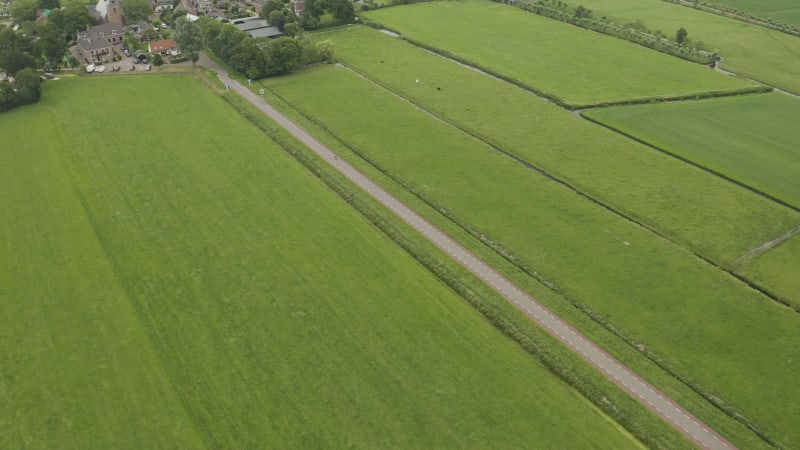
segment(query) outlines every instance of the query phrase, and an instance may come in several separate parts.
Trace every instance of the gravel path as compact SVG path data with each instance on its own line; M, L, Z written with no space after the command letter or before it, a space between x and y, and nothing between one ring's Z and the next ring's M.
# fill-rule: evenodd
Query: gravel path
M608 378L665 420L676 429L700 447L715 449L735 449L733 445L670 399L612 357L484 262L343 160L245 86L227 76L223 69L208 59L205 55L201 55L199 64L215 71L223 82L263 112L341 173L448 254L461 265L490 286L534 321L600 371Z

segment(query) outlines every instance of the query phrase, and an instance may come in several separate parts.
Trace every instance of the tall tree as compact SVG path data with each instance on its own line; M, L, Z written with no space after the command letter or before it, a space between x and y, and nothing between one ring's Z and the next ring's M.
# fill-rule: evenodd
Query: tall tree
M153 14L153 8L149 0L122 0L122 7L128 21L132 23L141 21Z
M682 27L676 32L676 42L679 44L683 44L688 42L688 33L686 29Z
M14 0L9 9L10 14L16 23L20 24L26 21L32 21L36 20L37 16L36 14L38 6L38 0Z
M203 34L200 26L196 23L189 20L185 17L181 17L176 20L174 25L175 37L176 42L182 53L195 64L199 58L199 53L203 47Z
M35 42L35 46L36 54L40 56L47 62L50 67L55 68L60 67L64 55L66 50L63 36L56 26L48 24L49 25L37 27L38 38Z
M355 15L353 4L351 0L329 0L328 8L335 19L341 23L349 23L353 22Z
M265 19L269 20L270 14L275 11L281 11L285 9L284 3L280 0L270 0L265 3L260 13L260 16Z
M26 104L38 102L41 96L41 83L39 75L32 68L25 68L17 73L15 80L18 100L20 104Z

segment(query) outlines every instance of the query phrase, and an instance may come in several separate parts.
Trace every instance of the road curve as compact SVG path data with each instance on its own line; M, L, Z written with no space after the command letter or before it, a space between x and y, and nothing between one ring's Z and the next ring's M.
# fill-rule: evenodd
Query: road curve
M224 83L263 112L341 173L444 251L461 265L490 286L534 321L600 371L609 379L657 414L698 446L711 449L736 449L732 444L622 364L473 254L350 165L242 84L228 77L223 69L208 59L205 55L201 55L200 64L215 71Z

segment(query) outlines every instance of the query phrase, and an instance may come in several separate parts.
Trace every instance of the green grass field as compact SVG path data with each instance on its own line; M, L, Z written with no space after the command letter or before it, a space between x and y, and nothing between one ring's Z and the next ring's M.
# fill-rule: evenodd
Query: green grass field
M683 26L688 32L689 38L694 41L701 41L709 48L721 54L724 58L723 68L796 93L800 92L800 38L777 31L751 25L734 19L673 4L659 0L587 0L580 3L595 11L595 15L608 16L623 22L642 20L648 28L662 31L668 35L672 35Z
M641 345L686 380L723 401L778 442L791 446L800 443L800 434L793 425L800 416L800 387L795 382L800 356L796 343L800 337L800 318L740 282L648 232L617 217L429 116L346 70L334 67L321 67L287 78L272 80L267 85L322 123L369 159L462 222L510 251L568 298L591 309L600 319ZM777 408L775 398L784 399Z
M584 115L650 144L753 187L800 209L800 130L797 126L800 121L800 100L780 93L701 101L605 108L587 111Z
M706 68L617 39L585 30L501 4L482 0L469 0L456 2L431 2L371 11L364 16L417 40L444 49L561 98L567 103L581 105L654 96L673 96L717 90L733 89L749 86L746 82L710 71Z
M787 241L772 249L746 262L738 268L737 272L763 286L793 306L800 307L800 235L796 234Z
M46 86L43 102L0 115L0 133L11 145L0 150L0 205L5 213L0 233L0 447L215 448L414 447L528 446L532 441L551 448L634 447L636 443L491 326L459 298L200 83L185 75L62 80ZM142 91L159 97L157 108L141 102ZM114 102L96 93L114 91Z
M396 92L462 128L556 176L626 215L724 265L730 264L751 249L782 234L800 222L800 215L732 184L579 118L519 89L451 63L402 41L365 27L357 27L335 33L325 33L319 37L334 40L340 60L378 80Z
M751 13L756 17L773 19L775 22L793 24L800 28L800 7L796 0L712 0L712 4L735 8L743 12Z

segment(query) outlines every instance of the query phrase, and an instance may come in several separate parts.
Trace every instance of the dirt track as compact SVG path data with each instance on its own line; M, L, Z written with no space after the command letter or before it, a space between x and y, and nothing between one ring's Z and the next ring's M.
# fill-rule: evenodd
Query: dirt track
M198 64L215 71L223 82L263 112L341 173L444 251L461 265L490 286L534 321L600 371L609 379L657 414L699 447L716 449L734 449L733 445L619 362L488 265L350 165L246 87L234 80L229 78L223 69L202 54Z

